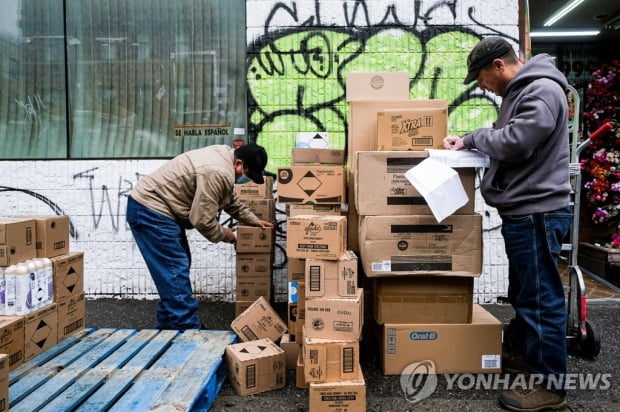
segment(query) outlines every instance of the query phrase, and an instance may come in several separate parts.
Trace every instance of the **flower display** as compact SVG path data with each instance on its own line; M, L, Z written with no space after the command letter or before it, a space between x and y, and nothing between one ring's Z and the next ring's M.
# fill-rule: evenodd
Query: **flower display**
M593 140L591 146L584 151L580 160L583 186L583 202L591 212L592 223L599 225L606 225L610 228L608 239L600 239L596 242L607 247L620 248L620 234L618 234L618 222L620 218L620 127L620 62L614 61L610 64L604 64L600 69L595 71L585 92L585 98L583 118L585 133L591 133L607 122L611 122L614 127L608 132Z

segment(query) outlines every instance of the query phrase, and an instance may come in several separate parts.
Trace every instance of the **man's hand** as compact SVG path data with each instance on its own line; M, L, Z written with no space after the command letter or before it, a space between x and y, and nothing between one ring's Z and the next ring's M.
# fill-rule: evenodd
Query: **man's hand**
M258 219L254 224L254 226L265 228L272 228L274 224L268 221Z
M448 136L443 139L443 144L445 149L453 150L455 151L463 149L464 145L463 144L463 139L459 136Z
M222 240L226 243L230 243L232 244L236 243L236 236L234 230L230 228L228 228L227 231L225 238Z

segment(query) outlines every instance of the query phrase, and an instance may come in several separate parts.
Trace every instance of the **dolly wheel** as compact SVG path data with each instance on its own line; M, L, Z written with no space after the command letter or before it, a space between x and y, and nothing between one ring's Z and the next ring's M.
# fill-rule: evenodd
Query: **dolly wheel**
M585 320L586 334L585 338L581 341L580 346L583 355L587 357L594 357L598 355L600 351L600 336L596 328L591 324Z

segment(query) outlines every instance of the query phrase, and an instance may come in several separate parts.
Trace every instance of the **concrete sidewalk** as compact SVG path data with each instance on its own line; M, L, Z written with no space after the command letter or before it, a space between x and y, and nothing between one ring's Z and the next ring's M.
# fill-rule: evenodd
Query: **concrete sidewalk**
M399 376L384 376L381 371L377 346L361 343L361 363L367 385L367 411L487 411L504 410L499 407L497 399L501 389L485 389L485 383L475 385L475 376L463 376L459 381L453 376L438 375L437 388L431 396L415 404L408 402L401 388ZM593 389L580 389L570 390L568 396L569 410L578 411L616 412L620 407L620 300L591 300L588 304L588 319L598 330L601 336L601 351L597 359L585 359L578 354L572 353L569 359L569 374L577 374L575 379L599 379ZM247 397L238 396L227 381L212 407L211 411L246 411L250 412L269 411L308 411L308 390L296 388L294 371L288 371L286 388ZM155 312L158 301L107 299L87 300L86 326L92 328L104 327L146 329L155 327ZM234 317L234 303L200 303L200 318L208 329L220 330L227 329ZM483 305L488 310L503 322L507 322L514 313L509 305ZM285 320L286 304L275 304L275 308ZM455 384L450 389L448 379Z

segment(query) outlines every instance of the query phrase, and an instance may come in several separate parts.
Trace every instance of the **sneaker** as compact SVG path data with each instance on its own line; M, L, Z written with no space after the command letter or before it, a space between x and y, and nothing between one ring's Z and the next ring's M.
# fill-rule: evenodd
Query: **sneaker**
M527 389L519 388L504 392L499 396L499 403L505 408L514 411L528 411L557 410L564 409L567 404L566 399L554 393L539 385L535 385L532 389Z

